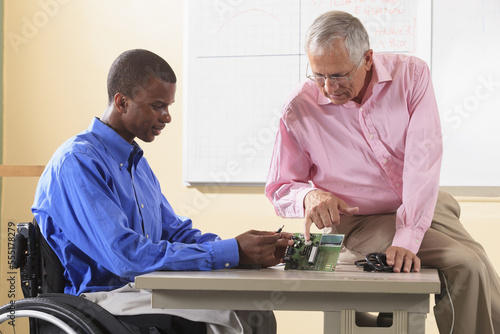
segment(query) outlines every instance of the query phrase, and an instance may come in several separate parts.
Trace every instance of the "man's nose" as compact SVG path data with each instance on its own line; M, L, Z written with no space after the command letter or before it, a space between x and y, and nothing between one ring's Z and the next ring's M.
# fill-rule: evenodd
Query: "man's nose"
M160 121L164 123L170 123L172 119L172 118L169 112L167 111L169 110L164 110L166 111L163 111L160 117Z
M325 82L325 91L329 93L329 94L333 94L335 90L336 90L339 88L339 84L335 81L329 78L327 78Z

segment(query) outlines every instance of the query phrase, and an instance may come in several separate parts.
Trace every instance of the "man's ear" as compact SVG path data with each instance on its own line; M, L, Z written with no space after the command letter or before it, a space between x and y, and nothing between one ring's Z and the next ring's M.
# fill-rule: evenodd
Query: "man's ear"
M128 105L128 98L122 93L119 92L114 95L114 106L118 111L122 113L126 113Z
M365 68L368 72L371 68L373 63L373 51L374 50L370 49L369 50L368 49L364 55L365 63Z

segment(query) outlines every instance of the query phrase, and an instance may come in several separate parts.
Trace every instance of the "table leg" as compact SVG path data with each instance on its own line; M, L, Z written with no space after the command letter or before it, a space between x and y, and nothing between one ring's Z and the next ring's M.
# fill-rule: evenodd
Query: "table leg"
M341 311L325 311L324 314L324 334L341 334Z
M426 314L422 313L409 313L408 316L408 334L424 334L425 332L425 326Z
M324 311L324 334L356 334L360 333L409 334L425 334L425 324L426 314L420 313L410 313L406 311L394 311L393 316L393 326L384 328L368 327L357 327L355 323L356 314L355 310L344 310L340 311Z

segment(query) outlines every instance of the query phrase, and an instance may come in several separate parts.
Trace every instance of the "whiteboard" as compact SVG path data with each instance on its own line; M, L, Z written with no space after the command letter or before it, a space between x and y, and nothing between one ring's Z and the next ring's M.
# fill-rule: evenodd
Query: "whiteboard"
M377 52L395 52L416 55L431 64L431 29L432 9L430 0L335 0L329 1L307 0L190 0L185 2L184 53L184 133L183 180L187 185L214 184L260 185L265 184L282 105L287 97L305 76L307 59L304 53L304 37L306 30L318 15L332 9L347 11L360 18L370 35L371 47Z
M481 0L467 1L439 0L433 2L433 12L432 75L440 113L443 132L443 144L444 152L441 173L441 182L442 186L483 187L500 187L500 139L498 135L500 122L500 65L498 58L500 51L500 0Z

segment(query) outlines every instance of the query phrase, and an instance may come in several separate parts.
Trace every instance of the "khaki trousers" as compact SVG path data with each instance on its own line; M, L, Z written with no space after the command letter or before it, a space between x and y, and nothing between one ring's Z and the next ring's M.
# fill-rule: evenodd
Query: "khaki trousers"
M434 308L434 312L440 333L450 333L453 324L453 334L500 334L500 279L488 258L482 246L471 237L459 220L460 214L460 206L452 196L444 192L440 192L438 198L432 223L423 240L418 255L421 260L422 265L437 268L441 273L442 294L436 296L436 304ZM395 213L366 216L341 216L341 223L333 230L346 235L344 244L347 249L363 254L374 252L385 252L391 245L395 230ZM453 308L448 297L443 276L445 276Z
M166 309L152 308L151 303L151 291L144 289L136 289L134 283L129 283L123 287L110 291L85 293L79 296L94 302L99 305L112 314L126 316L130 315L153 314L168 314L178 316L190 320L200 322L205 322L207 327L207 334L275 334L277 330L277 326L275 317L273 311L245 311L239 310L235 311L227 310Z

